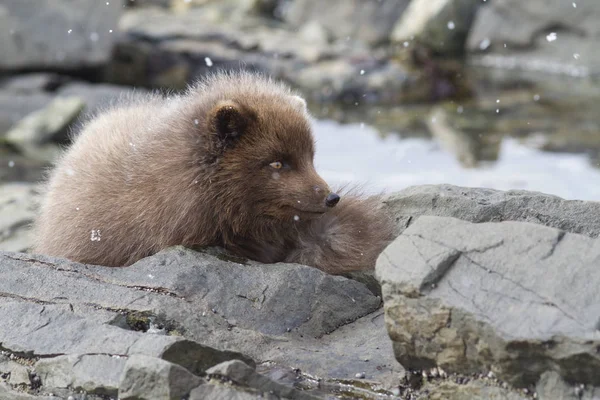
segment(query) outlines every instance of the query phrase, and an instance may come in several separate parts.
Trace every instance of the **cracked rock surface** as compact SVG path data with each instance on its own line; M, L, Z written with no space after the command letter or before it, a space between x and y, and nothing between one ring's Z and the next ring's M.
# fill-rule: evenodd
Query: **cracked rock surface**
M324 393L302 396L293 387L297 380L319 375L327 380L353 379L358 371L388 390L399 384L404 371L394 358L384 325L381 299L360 282L326 274L314 268L291 264L264 265L229 256L214 248L200 252L174 247L124 269L83 265L64 260L22 253L0 252L0 348L13 357L27 363L32 380L21 386L17 379L21 372L11 363L14 374L3 378L10 389L28 388L38 395L52 394L59 398L83 393L93 400L108 397L157 399L190 394L190 398L256 398L272 390L275 398L327 398ZM228 382L212 379L203 384L208 368L236 359L243 369L221 368L212 373ZM293 372L294 379L289 380L277 372L283 368ZM7 369L0 358L0 371ZM156 383L139 384L142 380Z
M396 358L407 368L429 368L438 365L448 372L475 373L491 369L498 377L518 387L528 387L536 384L542 374L548 371L557 371L566 382L600 386L600 334L599 330L600 312L598 261L600 257L600 242L596 239L530 223L518 222L486 223L475 224L452 218L421 216L403 232L379 257L376 270L383 289L387 329L393 341Z
M539 192L520 190L503 191L485 188L472 188L443 184L413 186L389 195L385 202L386 207L396 218L399 233L407 227L419 216L426 215L445 217L452 217L471 222L485 222L518 221L535 223L573 233L578 233L592 237L600 236L600 203L575 200L565 200L559 197Z

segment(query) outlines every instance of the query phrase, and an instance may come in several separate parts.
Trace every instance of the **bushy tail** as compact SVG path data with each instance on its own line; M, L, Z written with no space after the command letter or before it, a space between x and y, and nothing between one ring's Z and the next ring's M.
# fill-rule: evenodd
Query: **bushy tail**
M326 272L333 274L342 274L352 271L373 269L378 256L394 237L394 227L393 218L383 209L382 196L364 197L354 191L346 191L341 197L339 204L319 218L301 227L299 232L297 246L288 256L286 261L314 266Z

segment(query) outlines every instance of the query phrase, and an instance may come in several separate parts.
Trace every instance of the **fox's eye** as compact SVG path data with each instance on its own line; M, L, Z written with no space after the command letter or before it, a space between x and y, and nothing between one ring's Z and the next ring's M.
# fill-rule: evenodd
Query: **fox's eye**
M269 164L272 168L276 169L280 169L284 166L283 165L280 161L275 161L277 162L273 162Z

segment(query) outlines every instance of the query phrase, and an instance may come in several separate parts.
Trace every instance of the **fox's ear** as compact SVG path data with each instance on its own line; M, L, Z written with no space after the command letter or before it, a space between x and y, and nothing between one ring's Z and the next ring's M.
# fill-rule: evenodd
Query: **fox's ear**
M229 147L234 144L237 139L246 133L251 123L255 118L252 112L243 108L233 101L227 100L218 103L211 112L209 120L210 130L215 133L218 139L224 147Z
M301 97L297 95L293 95L292 98L292 99L294 103L300 111L305 112L307 112L307 104L304 98Z

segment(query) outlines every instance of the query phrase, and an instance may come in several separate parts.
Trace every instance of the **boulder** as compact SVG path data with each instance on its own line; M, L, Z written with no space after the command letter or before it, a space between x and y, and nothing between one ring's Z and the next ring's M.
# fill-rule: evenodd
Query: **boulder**
M600 319L600 303L596 289L600 283L600 276L597 272L597 261L600 256L600 242L596 239L534 224L521 222L482 223L476 224L452 218L421 216L396 239L378 258L376 270L384 296L387 329L393 342L396 356L405 368L420 369L439 366L449 373L486 373L491 370L499 378L519 387L533 387L545 372L556 370L565 381L600 387L600 365L598 323Z
M200 385L204 381L199 377L194 375L180 366L160 359L146 356L136 355L128 359L122 374L118 393L119 399L126 400L178 400L188 395L192 389Z
M61 388L101 395L116 396L118 392L120 378L127 360L121 357L102 354L71 354L63 356L42 359L36 363L35 368L36 373L41 379L43 385L48 389Z
M299 27L311 21L321 23L334 38L346 40L349 38L373 45L389 42L390 34L396 23L410 2L409 0L385 0L381 1L361 0L336 0L323 2L308 0L294 0L284 12L284 19L293 26Z
M418 216L425 215L459 218L466 221L477 222L521 221L534 223L559 229L567 232L583 234L592 237L600 236L600 203L575 200L565 200L559 197L538 192L519 190L502 191L484 188L469 188L443 184L444 185L429 185L413 186L392 194L385 200L385 204L390 213L396 217L398 233L410 225Z
M45 161L52 161L57 157L58 149L54 144L58 142L66 142L68 137L69 129L76 120L85 107L84 101L78 97L58 97L42 109L31 113L16 124L5 134L4 142L13 147L29 158Z
M465 43L474 18L482 0L413 0L396 25L392 33L393 42L403 43L415 40L437 53L443 55L458 56L464 53Z
M263 393L268 393L288 399L296 399L300 400L319 399L311 395L275 382L264 376L257 373L250 367L244 363L238 360L233 360L222 363L211 368L205 372L209 375L215 375L220 377L229 379L239 385L247 386Z
M600 36L597 20L600 13L600 3L592 0L581 0L573 2L555 0L551 1L535 0L525 2L518 0L494 0L480 10L476 17L467 42L468 51L479 56L473 58L473 62L481 65L523 70L537 72L556 73L574 76L586 76L600 73L600 56L595 50L597 41Z
M39 2L35 0L4 0L0 6L0 34L4 39L0 45L0 70L24 70L28 69L71 70L99 67L105 64L109 60L114 40L117 34L117 24L123 8L122 1L109 1L81 0L75 8L70 0L59 0L48 2Z

